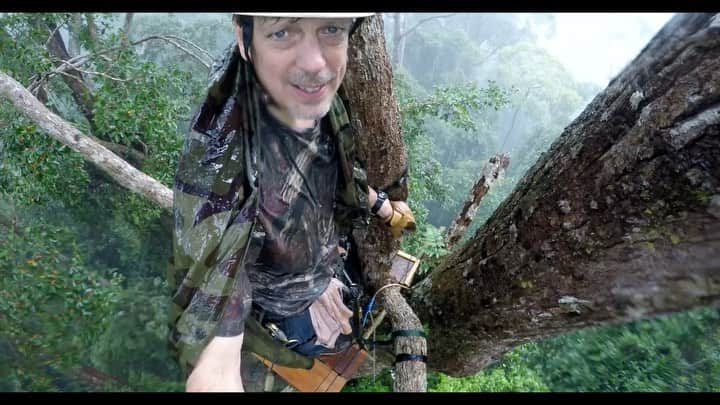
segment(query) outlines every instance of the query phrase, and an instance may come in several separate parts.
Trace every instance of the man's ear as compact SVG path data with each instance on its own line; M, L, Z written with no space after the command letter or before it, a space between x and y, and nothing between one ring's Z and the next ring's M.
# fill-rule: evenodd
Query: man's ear
M239 49L241 57L247 62L248 60L245 50L243 38L243 32L242 28L239 24L235 23L233 25L235 35Z

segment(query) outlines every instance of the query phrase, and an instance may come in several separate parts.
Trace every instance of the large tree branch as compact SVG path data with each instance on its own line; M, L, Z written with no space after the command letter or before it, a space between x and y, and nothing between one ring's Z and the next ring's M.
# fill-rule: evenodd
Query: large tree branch
M11 77L0 71L0 93L13 103L19 110L35 122L53 137L82 155L87 160L101 169L105 172L122 186L147 198L169 211L172 207L172 191L161 183L136 169L91 138L83 134L69 123L50 111L41 103L26 89Z
M411 304L430 324L430 365L453 375L470 375L498 359L504 352L521 343L583 327L630 320L720 303L720 85L720 17L709 14L682 14L676 15L563 133L471 240L451 255L431 275L416 286Z

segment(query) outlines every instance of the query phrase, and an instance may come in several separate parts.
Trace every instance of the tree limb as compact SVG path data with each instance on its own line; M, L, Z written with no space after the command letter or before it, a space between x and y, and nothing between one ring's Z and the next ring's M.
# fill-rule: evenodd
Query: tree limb
M0 71L0 93L15 105L19 110L30 118L53 137L82 155L87 160L101 169L105 172L122 186L156 203L166 210L172 210L173 193L169 188L151 177L136 169L100 144L82 133L69 123L49 110L41 103L26 89L11 77Z
M144 153L136 149L126 145L118 144L113 142L107 141L102 140L97 138L91 137L93 140L106 148L111 151L115 154L121 157L127 157L129 162L135 167L141 167L144 161L145 157Z
M509 158L503 154L491 157L484 167L478 180L473 186L460 211L448 229L445 237L447 250L452 251L464 235L465 231L472 221L483 198L489 190L492 184L501 174L507 167L509 163Z
M83 73L90 75L98 75L109 79L114 81L123 82L127 82L129 79L122 79L114 77L102 72L98 72L85 70L81 69L75 65L71 65L67 62L63 60L59 61L64 65L69 65L68 69L72 69L77 71ZM65 72L59 71L57 73L63 73ZM86 88L89 89L89 88L86 84Z
M133 42L132 45L136 45L142 42L153 39L158 39L163 40L167 42L189 55L194 58L209 70L211 66L211 63L206 61L200 56L181 45L173 40L174 36L164 35L152 35L141 40ZM182 40L190 43L194 46L201 50L198 46L193 44L190 41ZM209 55L206 51L202 50L207 54Z
M204 54L209 60L213 59L212 55L206 50L202 48L196 44L188 40L178 36L169 34L165 34L164 37L173 39L181 41L190 45L196 49Z

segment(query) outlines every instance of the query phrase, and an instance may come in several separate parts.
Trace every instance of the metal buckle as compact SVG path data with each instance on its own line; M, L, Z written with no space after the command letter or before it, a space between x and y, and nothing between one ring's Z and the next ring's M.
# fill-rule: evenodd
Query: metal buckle
M264 325L269 331L272 337L280 341L284 344L287 345L300 342L296 339L288 339L284 332L275 324L271 322L269 322Z

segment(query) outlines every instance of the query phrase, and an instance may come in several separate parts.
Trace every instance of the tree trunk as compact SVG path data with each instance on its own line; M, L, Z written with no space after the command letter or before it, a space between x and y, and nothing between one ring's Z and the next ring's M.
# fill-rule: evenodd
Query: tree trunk
M129 45L129 40L132 23L134 15L134 13L126 13L125 18L122 34L123 36L123 42L125 45Z
M85 13L85 17L87 25L89 38L91 39L91 42L93 49L97 43L98 38L97 27L95 23L95 16L91 13Z
M720 85L720 14L680 14L671 20L628 67L612 82L560 136L476 235L414 289L412 305L430 326L429 366L455 376L472 374L495 361L510 348L529 341L583 327L629 320L720 303Z
M367 19L353 37L349 54L348 68L344 84L351 112L351 119L359 135L358 145L360 153L367 161L368 184L376 189L389 185L402 175L407 164L407 153L402 140L399 111L392 89L392 70L385 46L382 18L375 16ZM398 241L393 241L387 229L373 221L367 232L356 235L361 260L371 288L376 291L383 286L394 282L389 275L391 257L399 247ZM380 302L388 313L393 330L422 329L422 325L396 287L384 288L378 295ZM399 362L396 367L395 391L426 391L426 372L424 363L417 361ZM426 343L423 337L398 337L395 341L395 353L426 355ZM389 192L391 200L407 200L407 186Z
M404 60L405 50L407 42L407 37L422 25L430 21L438 19L442 20L443 19L455 15L455 13L441 15L437 15L424 18L418 21L411 27L407 29L405 29L407 20L403 13L394 13L394 30L393 35L394 55L393 59L396 66L400 67L403 66Z
M83 134L69 123L49 110L42 104L26 89L11 77L0 71L0 93L13 103L19 110L30 118L53 137L84 156L84 158L104 171L122 186L141 195L168 210L172 209L172 191L161 183L136 169L91 138Z
M80 55L81 49L81 45L79 40L82 30L82 18L81 14L73 14L70 18L68 24L68 53L70 57L74 57Z
M83 74L75 69L71 68L67 70L67 75L62 76L63 80L71 90L73 98L81 111L88 122L92 132L95 133L95 127L93 115L93 102L91 93L84 81ZM46 46L51 55L65 62L71 58L60 33L54 24L48 24L48 28L53 34L51 39ZM57 62L56 66L62 65L62 62ZM69 32L69 37L73 34Z
M397 67L401 67L403 63L404 50L405 46L405 37L403 34L404 28L405 16L401 13L394 13L393 16L393 61Z

